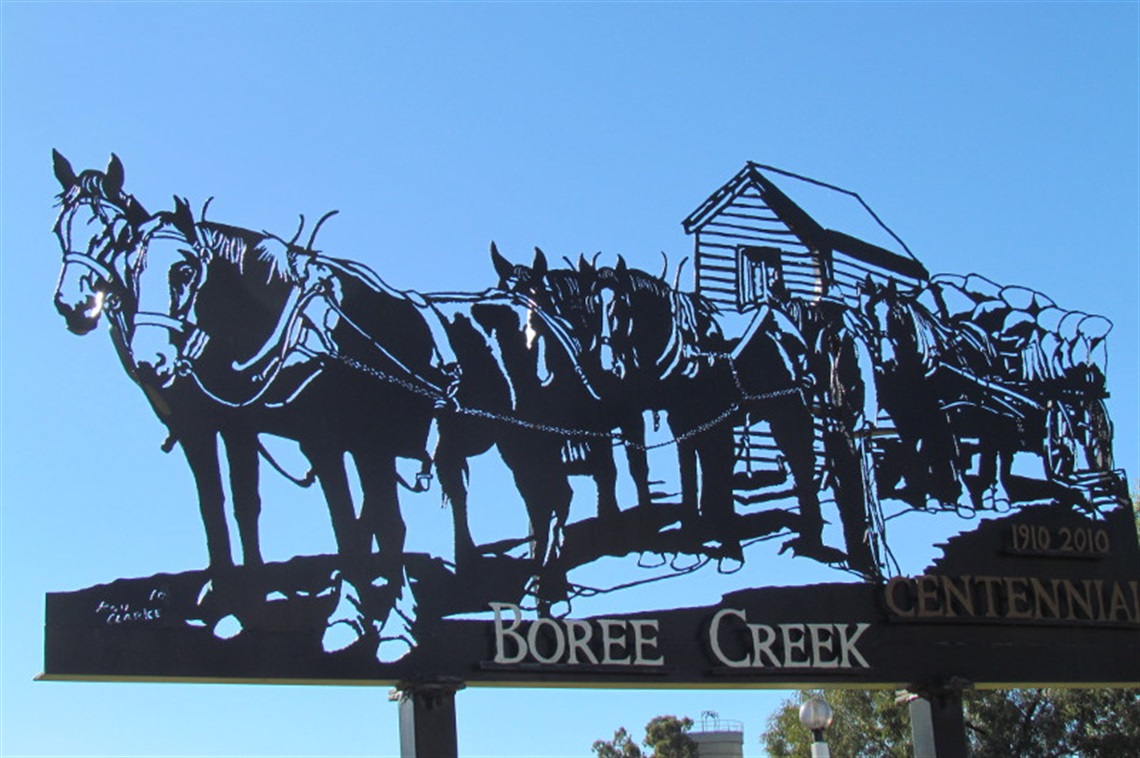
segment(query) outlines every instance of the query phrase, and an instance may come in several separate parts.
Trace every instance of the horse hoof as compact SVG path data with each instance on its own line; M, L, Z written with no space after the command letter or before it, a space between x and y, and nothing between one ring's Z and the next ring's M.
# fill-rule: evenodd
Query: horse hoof
M372 619L370 623L379 640L375 655L377 662L384 664L394 663L404 658L416 648L414 628L416 621L416 603L411 584L405 573L402 582L399 586L390 586L383 588L389 593L390 603L384 611L377 607L362 609L366 616Z
M572 603L568 599L553 601L547 609L547 615L551 618L565 618L571 614L572 610Z
M359 622L359 601L356 596L357 590L352 584L344 581L338 572L333 578L337 594L337 604L327 620L322 640L322 648L327 653L336 652L352 645L363 636L363 630ZM344 591L346 583L349 591Z
M743 557L727 556L718 559L717 567L718 573L727 575L736 573L743 568L744 564Z
M403 637L395 637L393 638L385 637L381 639L377 648L376 657L377 662L383 664L391 664L400 661L414 650L415 643Z
M639 555L637 564L639 568L645 568L649 569L662 567L666 562L665 557L658 553L645 553L643 550Z
M363 636L363 632L354 620L340 619L330 623L326 628L322 637L322 648L325 653L332 653L341 651L355 644Z
M942 503L941 506L944 510L953 510L958 517L969 520L977 517L978 513L978 509L970 505L951 503Z
M701 561L701 557L692 554L684 553L678 553L670 562L670 567L675 571L687 571L697 567Z

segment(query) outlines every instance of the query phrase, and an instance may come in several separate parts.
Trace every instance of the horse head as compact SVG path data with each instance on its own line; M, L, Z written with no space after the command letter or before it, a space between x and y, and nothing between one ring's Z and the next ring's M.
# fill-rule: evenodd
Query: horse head
M60 212L53 228L63 255L63 263L54 298L56 310L65 318L69 330L77 334L86 334L96 327L103 311L109 308L130 308L133 296L130 280L131 256L138 250L149 231L153 218L136 199L123 191L124 172L121 161L113 153L105 171L85 170L76 175L67 159L53 150L54 172L62 188L59 198Z
M536 247L534 262L531 266L511 263L498 253L493 243L491 250L493 263L500 278L497 288L523 300L530 313L529 324L532 329L542 328L539 324L555 328L570 341L567 347L587 373L591 373L589 364L594 359L599 348L602 326L600 314L593 289L596 272L584 257L577 267L551 269L542 250Z
M149 241L132 270L137 309L132 315L132 327L129 345L130 354L138 379L147 385L167 388L186 367L185 350L188 346L188 338L196 332L192 312L198 292L206 281L208 269L208 254L198 245L194 244L193 226L174 222L189 210L176 199L176 213L162 215L163 223Z
M541 249L535 246L535 256L533 264L529 267L522 264L513 264L500 254L495 243L491 242L490 250L493 265L499 277L497 288L504 291L532 298L538 296L544 291L544 279L549 269L545 256Z
M613 267L605 266L595 270L590 294L596 302L600 318L600 326L598 338L598 360L602 370L621 380L637 365L639 350L634 341L635 317L633 310L631 286L632 279L623 258L619 256L617 264ZM579 266L590 265L583 259Z
M286 343L295 336L299 314L298 286L289 267L287 245L271 251L267 244L272 238L265 234L211 222L192 223L186 204L178 202L174 214L164 214L162 231L152 235L137 270L138 305L130 342L130 354L141 382L168 388L178 376L192 374L203 389L206 383L245 395L268 383L281 364Z
M716 308L710 301L696 294L678 292L663 279L627 265L620 255L615 266L597 269L594 288L602 318L602 332L600 343L605 350L602 361L619 377L634 375L651 382L682 374L689 376L699 368L701 355L724 350L724 342L715 318Z

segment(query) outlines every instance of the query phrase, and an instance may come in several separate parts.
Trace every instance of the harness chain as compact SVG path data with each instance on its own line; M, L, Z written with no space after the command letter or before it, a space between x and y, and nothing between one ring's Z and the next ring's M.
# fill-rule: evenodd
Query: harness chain
M354 359L335 350L329 350L329 357L376 379L395 384L408 391L434 401L438 407L450 407L456 413L514 425L522 428L569 437L616 440L637 450L648 451L683 442L716 426L741 409L740 404L734 401L720 414L673 438L649 445L636 442L616 433L571 428L525 420L517 417L459 405L454 399L452 391L432 391ZM795 386L756 395L752 395L746 392L728 355L721 353L708 353L706 357L729 360L736 386L745 402L761 401L789 395L799 392L799 388ZM345 319L355 330L375 345L375 341L352 321Z
M565 437L618 441L637 450L648 451L683 442L716 426L741 409L740 402L733 402L716 416L673 438L649 445L626 439L622 434L567 427L530 421L510 415L461 406L454 399L454 384L446 389L439 388L409 369L405 369L414 382L376 368L340 352L326 342L325 351L329 358L379 380L394 384L409 392L430 399L440 408L450 407L455 413L513 425L530 430L556 434ZM298 345L289 345L288 335L292 332L303 310L314 297L323 297L342 320L382 354L391 358L387 350L349 317L330 296L331 289L327 280L322 279L300 295L285 320L286 326L282 333L285 337L278 354L271 362L264 384L249 399L237 402L225 400L209 390L196 371L191 361L185 361L186 371L202 392L218 403L231 407L244 407L255 403L267 392L283 366L286 354ZM801 390L795 386L756 395L746 393L730 355L723 353L706 353L703 357L728 361L737 390L744 402L760 401L793 394ZM194 328L184 318L180 323L183 329ZM398 360L392 359L399 367L405 368Z

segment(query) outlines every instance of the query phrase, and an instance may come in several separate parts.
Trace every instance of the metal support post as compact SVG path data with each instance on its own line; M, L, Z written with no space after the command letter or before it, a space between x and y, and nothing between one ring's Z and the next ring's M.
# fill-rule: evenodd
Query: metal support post
M963 708L963 690L973 685L957 677L936 684L912 685L907 689L913 694L909 702L915 758L959 758L968 754Z
M402 682L390 694L390 700L398 700L399 710L400 758L458 758L455 700L455 693L465 687L464 683L457 681L433 681L429 682Z

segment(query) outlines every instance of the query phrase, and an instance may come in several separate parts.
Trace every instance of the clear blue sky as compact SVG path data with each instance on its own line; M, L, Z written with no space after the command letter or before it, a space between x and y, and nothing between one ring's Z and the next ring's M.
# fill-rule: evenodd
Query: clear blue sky
M1134 3L493 4L267 3L1 3L0 10L2 209L2 685L0 755L392 755L398 751L396 710L383 689L180 685L32 683L42 664L43 595L126 577L202 567L206 551L185 461L158 451L165 432L118 364L105 332L73 337L51 306L61 256L53 235L53 146L79 167L102 167L113 150L125 161L128 189L153 207L168 207L175 192L197 204L213 195L212 218L288 233L301 213L342 212L321 234L324 250L366 262L396 287L435 290L483 288L494 281L486 249L493 238L508 257L527 258L536 243L554 257L604 251L656 270L661 250L675 263L692 249L678 222L750 159L858 190L932 272L975 272L1049 293L1061 306L1111 317L1109 378L1118 463L1134 481L1140 470L1138 200L1138 5ZM784 693L755 691L471 690L458 695L460 749L464 755L579 756L621 724L638 730L654 714L711 711L746 722L745 755L761 755L757 736ZM266 545L271 558L327 547L329 529L320 501L277 482L267 484ZM438 501L428 498L411 527L438 522Z

